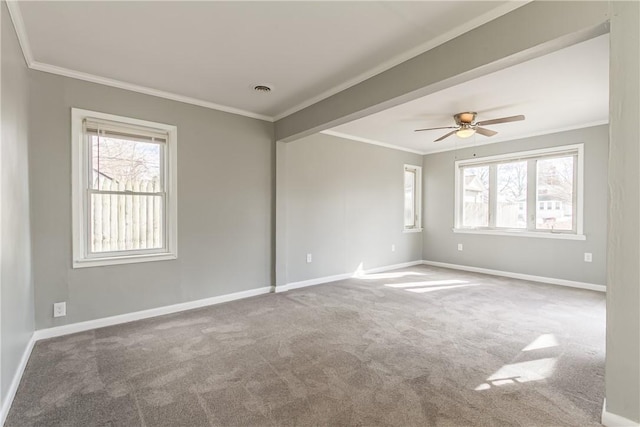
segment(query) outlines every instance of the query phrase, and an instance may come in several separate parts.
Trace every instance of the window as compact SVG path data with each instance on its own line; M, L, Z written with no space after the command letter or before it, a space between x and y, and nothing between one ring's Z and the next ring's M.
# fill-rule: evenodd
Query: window
M481 166L479 167L470 167L464 169L463 196L464 203L467 207L464 212L463 219L463 227L486 227L489 223L489 194L488 190L489 186L489 168Z
M496 171L497 178L496 199L497 203L496 210L496 227L520 229L526 229L527 223L526 214L520 211L526 211L527 186L527 161L518 161L496 164Z
M177 255L177 183L176 178L177 130L174 126L72 108L73 194L73 268L126 263L175 259Z
M421 225L421 192L422 168L418 166L408 165L404 165L404 230L407 232L417 232L422 230Z
M572 231L574 227L573 221L574 215L572 208L574 204L574 156L564 156L541 159L537 162L537 195L538 200L546 200L547 212L539 211L536 214L536 229L543 230L547 229ZM560 209L561 204L567 208Z
M455 232L468 232L582 239L582 187L583 144L459 161L456 162L456 183Z

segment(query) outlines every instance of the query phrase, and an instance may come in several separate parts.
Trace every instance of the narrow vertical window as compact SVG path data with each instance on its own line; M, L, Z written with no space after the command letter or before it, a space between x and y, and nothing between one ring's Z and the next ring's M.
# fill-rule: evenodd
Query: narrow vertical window
M404 165L404 231L421 231L421 167L410 165Z
M75 109L73 113L74 173L73 187L74 203L74 267L84 267L100 265L169 259L176 258L176 163L175 159L176 129L172 126Z

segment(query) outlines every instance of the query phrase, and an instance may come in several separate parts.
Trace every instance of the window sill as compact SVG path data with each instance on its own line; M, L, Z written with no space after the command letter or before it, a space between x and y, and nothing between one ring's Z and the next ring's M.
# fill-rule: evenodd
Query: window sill
M177 255L173 253L162 253L158 254L131 255L114 257L94 258L88 258L80 260L74 260L73 265L74 269L78 268L97 267L102 266L126 264L147 262L171 260L177 259Z
M423 231L423 228L413 228L411 229L405 229L404 228L403 233L418 233Z
M505 236L526 237L555 239L574 240L586 240L586 235L582 234L555 233L547 232L517 231L473 229L461 229L455 228L451 230L455 233L470 234L492 235Z

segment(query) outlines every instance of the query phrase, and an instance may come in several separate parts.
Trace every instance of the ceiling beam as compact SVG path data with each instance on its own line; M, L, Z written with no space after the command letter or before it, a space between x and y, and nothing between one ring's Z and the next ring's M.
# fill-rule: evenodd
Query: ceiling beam
M576 1L551 2L532 2L362 82L275 122L276 140L288 142L343 124L449 87L552 52L608 32L608 2Z

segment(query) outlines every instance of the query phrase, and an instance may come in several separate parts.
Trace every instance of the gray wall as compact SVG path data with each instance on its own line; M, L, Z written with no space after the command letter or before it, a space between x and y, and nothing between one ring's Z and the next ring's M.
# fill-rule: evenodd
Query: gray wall
M7 391L34 330L33 294L29 197L28 132L28 83L27 70L6 5L3 1L0 7L2 35L1 58L1 142L0 189L1 219L0 311L1 315L0 354L1 367L0 402L4 403L7 396Z
M403 233L403 167L405 163L421 166L422 156L410 153L357 142L322 134L318 134L286 145L286 236L287 282L293 282L339 274L354 272L361 263L367 269L421 259L421 233ZM313 254L313 263L306 263L306 253ZM396 248L395 252L390 251L393 243Z
M266 159L252 153L270 144L271 125L181 104L32 72L35 96L33 133L38 137L31 152L34 248L38 327L52 325L49 315L52 301L68 299L71 313L59 322L75 321L227 292L231 289L261 286L262 279L268 282L268 240L271 209L260 209L269 203L269 192L264 190L271 179ZM427 92L446 80L451 81L461 75L482 74L601 33L611 16L612 73L611 164L610 170L611 208L608 245L607 404L609 411L634 420L640 420L639 327L639 248L638 223L639 209L638 148L638 37L640 21L637 2L532 2L506 17L491 22L451 45L458 45L470 38L490 47L491 55L480 49L465 66L452 70L449 65L431 61L431 54L369 80L368 84L347 90L279 122L278 133L282 139L329 127L424 94L417 87L428 84ZM200 208L192 196L186 197L188 208L181 208L180 241L188 237L189 245L180 244L181 258L176 261L126 267L109 267L80 271L70 271L69 150L67 144L70 106L100 109L109 112L174 123L188 130L193 150L180 150L182 171L190 185L207 190L212 202ZM248 175L227 186L217 181L228 181L232 159L248 163L244 170ZM235 215L249 205L255 209L234 222ZM206 216L214 218L204 231L196 230ZM234 189L247 192L246 198L227 197ZM211 188L199 183L198 176L210 180ZM440 72L432 79L428 70ZM590 240L565 244L590 244ZM181 193L187 184L180 178ZM410 87L397 83L406 80L411 83ZM444 68L432 70L428 63ZM246 272L239 267L254 266ZM196 168L208 162L206 169ZM228 224L242 223L234 228Z
M640 189L640 73L640 4L636 2L617 2L612 2L611 30L610 97L610 161L609 165L610 215L608 250L607 334L606 363L606 391L607 411L640 423Z
M271 284L273 124L258 120L36 71L30 71L31 97L31 146L30 155L33 220L33 243L36 325L37 329L105 317L267 286ZM71 167L70 116L72 107L80 108L176 125L178 130L178 260L101 267L72 269L71 240ZM53 319L52 303L67 300L67 316Z
M449 263L605 285L606 279L607 197L608 126L600 126L499 143L480 145L476 147L444 152L425 156L423 169L425 206L424 213L425 225L423 255L425 260ZM454 219L454 161L487 156L576 143L584 143L584 231L587 241L453 233ZM593 253L593 263L584 263L584 252ZM457 251L457 243L463 243L463 251Z
M640 129L638 101L640 97L638 82L640 48L640 8L637 2L614 1L608 2L549 2L531 2L511 13L490 22L450 42L448 46L468 46L462 42L471 39L480 58L472 56L465 66L452 71L450 62L467 56L450 54L464 49L448 49L447 62L429 61L435 57L429 50L416 61L409 61L276 122L276 136L278 140L287 140L329 128L420 96L443 84L462 78L472 78L510 65L604 33L609 27L611 32L610 105L611 160L609 170L610 208L607 253L607 341L606 384L607 408L610 412L638 422L640 418L640 236L638 221L640 216L639 141ZM439 82L434 83L430 72L438 72ZM578 262L580 271L586 264ZM424 89L411 89L426 84ZM481 61L488 54L488 61Z

